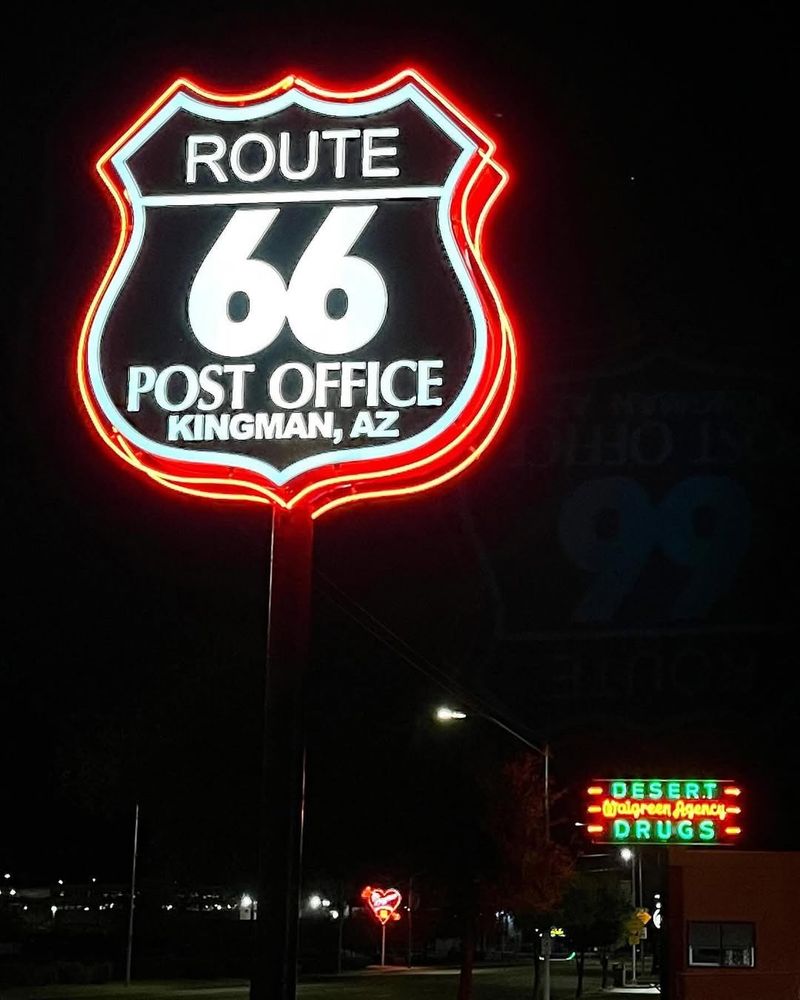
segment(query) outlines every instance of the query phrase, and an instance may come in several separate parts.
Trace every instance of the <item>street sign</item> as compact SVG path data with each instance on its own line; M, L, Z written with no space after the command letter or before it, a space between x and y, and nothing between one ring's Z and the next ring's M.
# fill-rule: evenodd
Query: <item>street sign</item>
M646 928L639 918L638 913L634 913L627 921L626 924L627 942L631 945L637 945L646 935Z
M120 211L120 241L85 318L79 346L78 377L87 412L100 437L118 456L165 487L204 496L304 508L314 515L356 499L414 492L445 482L473 463L495 436L509 408L517 367L512 329L481 249L484 218L508 176L494 158L495 143L439 90L412 69L373 88L349 92L327 90L292 75L257 93L237 95L210 92L187 80L176 80L120 137L96 164Z

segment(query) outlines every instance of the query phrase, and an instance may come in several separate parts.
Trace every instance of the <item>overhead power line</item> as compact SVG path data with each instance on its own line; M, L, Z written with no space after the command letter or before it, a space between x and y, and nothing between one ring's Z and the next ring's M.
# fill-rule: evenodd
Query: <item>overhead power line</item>
M538 752L543 752L535 737L526 735L527 727L514 718L492 695L485 691L478 692L466 687L445 670L433 663L360 603L345 592L325 574L317 571L316 577L321 585L322 594L361 627L412 668L438 686L474 714L487 717Z

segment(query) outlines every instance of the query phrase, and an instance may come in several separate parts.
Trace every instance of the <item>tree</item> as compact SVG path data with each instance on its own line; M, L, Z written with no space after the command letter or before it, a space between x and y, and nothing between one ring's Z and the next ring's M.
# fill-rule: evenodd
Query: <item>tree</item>
M456 915L461 928L461 967L458 985L458 1000L470 1000L480 915L502 909L512 911L521 923L530 923L555 911L572 868L569 851L549 840L545 823L543 759L530 753L508 759L507 737L502 732L496 742L491 738L491 728L470 739L467 733L449 749L457 759L439 771L447 780L440 780L437 809L440 821L432 826L426 839L426 868L438 874L438 887L429 886ZM437 756L441 761L445 757L444 746Z
M576 952L578 981L576 991L576 998L582 996L585 952L593 948L607 949L616 945L624 935L627 921L631 916L631 906L620 883L612 873L576 874L565 895L560 912L560 919Z
M502 905L512 910L519 921L530 926L550 925L552 916L556 912L572 873L573 863L570 852L551 838L547 823L543 759L526 752L503 765L499 781L495 778L489 820L489 825L496 852L496 873L495 890ZM541 970L538 947L534 947L534 997L539 995ZM550 794L551 806L561 796ZM540 938L534 937L537 946Z

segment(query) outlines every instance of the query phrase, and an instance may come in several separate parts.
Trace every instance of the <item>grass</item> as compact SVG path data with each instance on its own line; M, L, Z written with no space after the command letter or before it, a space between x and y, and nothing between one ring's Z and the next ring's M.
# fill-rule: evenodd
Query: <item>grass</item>
M300 984L297 1000L455 1000L459 973L454 968L439 968L365 973L320 979ZM0 1000L129 1000L247 1000L249 991L246 981L191 982L183 981L134 983L128 989L121 982L95 986L66 985L0 990ZM528 966L476 970L474 1000L529 1000L532 990L533 969ZM552 1000L567 1000L575 995L574 963L553 965ZM590 970L586 980L585 1000L589 1000L598 983L594 970Z

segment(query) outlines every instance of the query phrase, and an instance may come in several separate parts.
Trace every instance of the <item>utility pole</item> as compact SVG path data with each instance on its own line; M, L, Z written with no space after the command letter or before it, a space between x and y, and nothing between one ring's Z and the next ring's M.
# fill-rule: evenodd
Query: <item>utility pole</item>
M347 908L347 904L345 894L344 882L340 880L339 887L339 907L338 930L337 961L337 974L341 976L343 965L343 944L344 924Z
M413 902L413 875L410 875L408 882L408 902L407 906L408 916L408 942L407 965L410 970L412 966L413 940L412 910Z
M642 874L642 852L643 848L640 847L637 851L638 885L638 906L644 908L644 896ZM640 941L640 968L642 975L644 975L645 957L645 950L644 937Z
M137 854L138 848L139 805L136 802L135 812L133 850L131 884L129 912L125 983L126 987L130 986L131 978L131 970L134 914L135 904Z
M544 760L544 798L545 820L545 842L548 849L550 842L550 807L549 784L549 768L550 752L549 743L545 743L543 752ZM550 1000L551 992L550 962L552 947L552 941L549 926L546 930L546 948L544 952L544 963L543 990L544 1000Z

